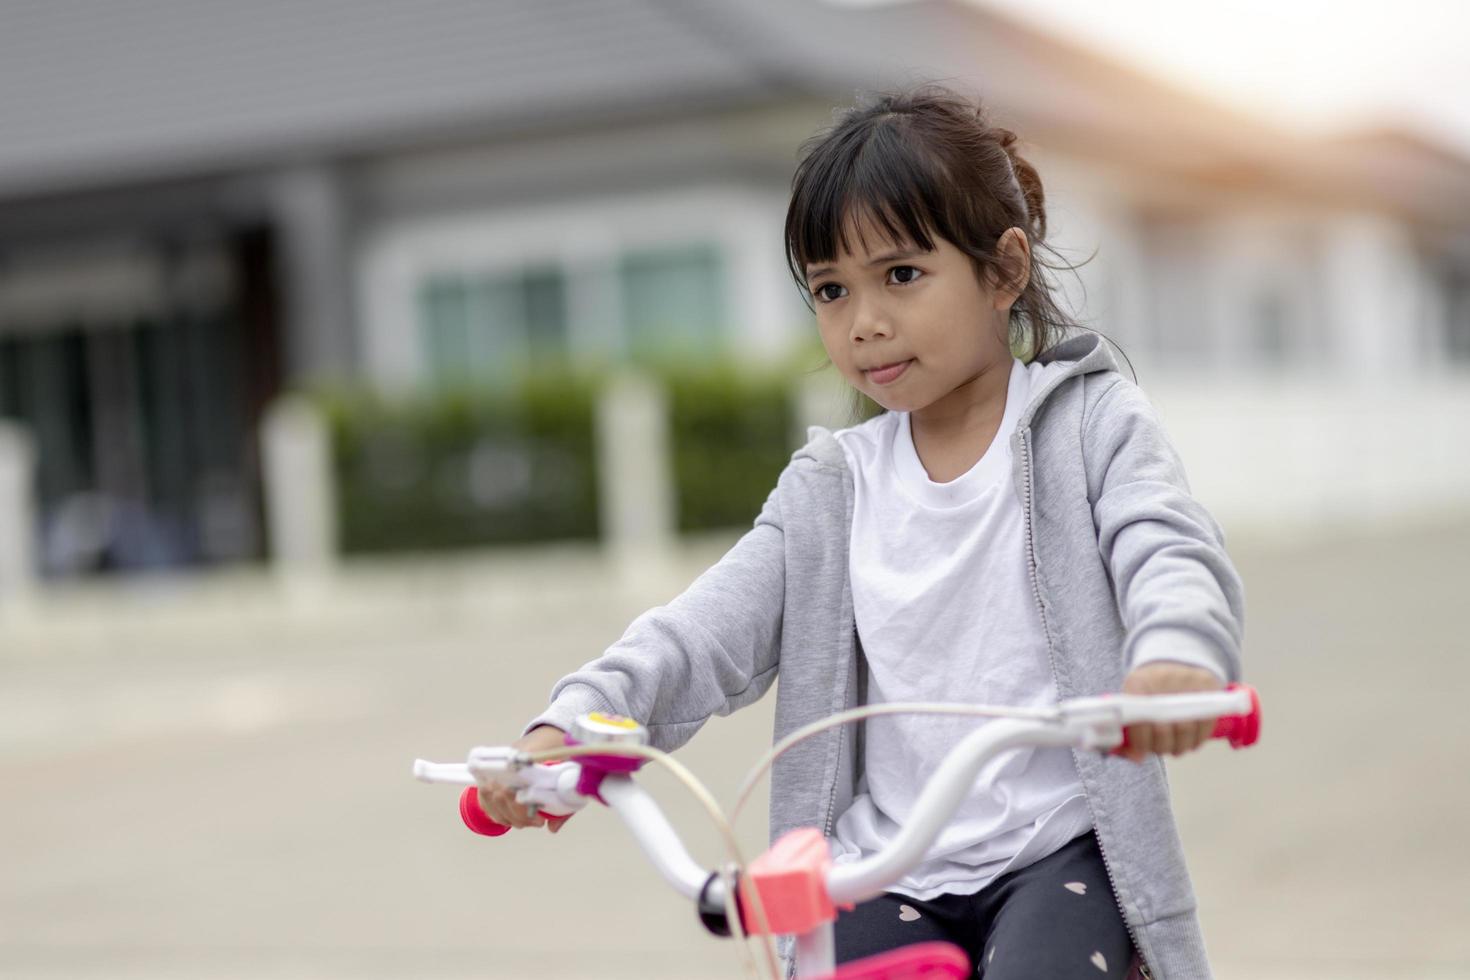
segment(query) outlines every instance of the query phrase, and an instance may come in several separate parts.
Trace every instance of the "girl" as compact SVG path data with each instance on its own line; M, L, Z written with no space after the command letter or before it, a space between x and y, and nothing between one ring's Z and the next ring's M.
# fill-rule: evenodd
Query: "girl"
M809 144L795 176L785 233L791 270L812 301L824 349L846 381L888 411L850 429L809 429L748 534L677 598L640 616L607 652L555 684L551 704L517 744L532 749L554 747L576 714L601 709L643 720L660 749L683 745L708 718L753 703L780 675L774 737L861 702L929 700L1038 705L1100 692L1165 693L1215 689L1239 678L1243 592L1214 520L1189 494L1181 466L1140 389L1122 377L1102 341L1062 317L1036 254L1047 231L1038 174L1016 154L1013 133L990 125L979 105L932 84L856 106ZM1053 748L1009 752L994 760L922 863L887 894L841 914L834 928L838 962L931 938L958 943L986 979L1123 977L1132 968L1162 980L1193 980L1210 975L1160 755L1190 752L1208 736L1209 722L1132 728L1129 758ZM866 857L895 837L931 768L977 721L894 715L830 731L782 755L771 774L771 840L798 826L823 827L838 863ZM506 792L481 793L488 815L512 826L539 825Z

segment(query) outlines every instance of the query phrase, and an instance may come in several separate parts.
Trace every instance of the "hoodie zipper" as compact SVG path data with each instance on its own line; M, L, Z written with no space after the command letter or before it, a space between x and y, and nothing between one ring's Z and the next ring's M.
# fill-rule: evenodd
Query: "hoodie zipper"
M823 832L826 839L832 838L835 813L835 797L837 792L840 775L840 747L841 730L836 729L839 742L837 750L839 757L834 768L835 772L829 793L829 797L826 807L826 818Z
M838 741L836 752L837 756L826 809L826 817L823 832L825 837L830 839L833 835L835 819L835 798L837 794L840 775L840 763L842 732L839 728L834 730L834 734ZM850 669L857 670L857 641L856 624L848 641L850 645ZM853 758L852 765L855 774L859 759Z
M1022 505L1028 568L1034 598L1047 643L1048 657L1054 683L1061 692L1052 645L1040 588L1034 546L1032 518L1033 476L1031 461L1030 431L1029 426L1019 432L1024 476ZM1119 897L1117 883L1100 834L1095 834L1111 890L1133 947L1138 952L1140 973L1147 980L1152 980L1152 974L1143 956L1135 932ZM1080 782L1082 776L1074 756L1073 763Z
M830 840L833 836L836 816L835 811L835 802L841 770L842 732L840 728L834 730L833 734L838 740L833 776L829 791L824 828L824 837ZM854 671L860 669L857 659L858 643L857 628L854 615L852 622L852 629L846 640L849 646L849 668ZM854 515L854 502L850 486L845 501L846 526L850 531ZM854 611L849 582L845 596L849 614ZM851 762L855 776L861 760L855 757ZM844 698L840 697L836 700L839 708L843 707ZM855 688L861 687L855 684Z

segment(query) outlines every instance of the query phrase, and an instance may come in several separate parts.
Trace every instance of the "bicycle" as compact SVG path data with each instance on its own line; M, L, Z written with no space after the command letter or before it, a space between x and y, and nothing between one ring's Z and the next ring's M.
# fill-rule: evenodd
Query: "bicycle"
M766 753L744 782L733 812L738 814L754 785L779 755L803 739L831 727L876 715L914 712L970 715L997 719L968 735L946 755L921 792L910 821L883 851L855 863L834 866L826 839L816 827L789 831L751 863L742 860L727 818L698 780L669 755L647 746L647 732L635 720L595 712L575 722L562 749L530 754L507 747L476 747L463 764L414 763L413 773L420 781L466 785L459 802L462 821L475 833L497 837L510 829L491 820L478 805L478 787L496 783L518 789L516 799L553 820L565 820L595 799L617 812L644 852L674 888L695 902L702 924L716 936L762 937L768 970L781 977L770 936L795 936L795 975L805 980L940 980L970 976L971 963L959 947L943 942L920 943L836 967L832 925L838 910L879 895L920 861L968 792L982 766L994 753L1023 745L1072 747L1112 753L1125 747L1130 724L1216 719L1212 738L1227 739L1235 749L1249 746L1258 740L1262 713L1257 692L1248 685L1230 684L1223 691L1168 695L1107 694L1066 700L1046 709L947 704L889 704L865 706L833 715L791 734ZM667 766L695 793L722 832L733 862L712 872L694 862L652 798L633 781L633 774L649 759Z

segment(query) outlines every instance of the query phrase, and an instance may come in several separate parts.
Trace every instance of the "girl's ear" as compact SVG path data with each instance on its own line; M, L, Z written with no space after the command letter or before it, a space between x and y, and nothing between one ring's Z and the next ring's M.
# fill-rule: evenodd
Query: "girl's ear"
M1030 267L1029 241L1024 231L1018 227L1010 227L999 237L996 249L998 258L997 283L992 299L994 309L998 311L1008 311L1020 297L1029 281Z

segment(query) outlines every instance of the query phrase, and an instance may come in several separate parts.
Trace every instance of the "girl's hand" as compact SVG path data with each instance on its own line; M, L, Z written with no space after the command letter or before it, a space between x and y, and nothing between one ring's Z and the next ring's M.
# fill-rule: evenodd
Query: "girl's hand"
M1209 738L1215 724L1214 720L1129 725L1128 731L1129 746L1117 754L1134 762L1142 762L1149 753L1180 755L1192 751ZM1224 685L1215 674L1202 668L1170 661L1153 661L1137 668L1128 674L1122 685L1123 693L1141 695L1170 694L1220 690Z
M499 823L514 828L522 828L530 826L546 826L553 833L559 832L564 821L549 822L539 814L533 818L526 806L515 800L516 790L500 786L489 788L480 788L478 794L480 806L487 816ZM530 752L536 752L560 748L565 744L563 731L553 726L540 725L510 745L514 748Z

